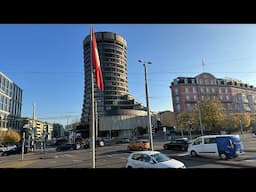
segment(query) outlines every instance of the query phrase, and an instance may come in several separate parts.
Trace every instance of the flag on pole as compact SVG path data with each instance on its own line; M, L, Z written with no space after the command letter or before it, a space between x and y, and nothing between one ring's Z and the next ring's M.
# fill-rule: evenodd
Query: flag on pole
M202 60L202 67L205 67L205 63L203 59Z
M95 73L96 83L100 91L103 91L104 89L102 73L100 65L99 55L98 52L96 39L95 35L92 24L91 26L91 40L92 56L91 60L92 58L92 63L95 70Z
M202 69L203 73L204 71L205 64L203 58L202 60Z

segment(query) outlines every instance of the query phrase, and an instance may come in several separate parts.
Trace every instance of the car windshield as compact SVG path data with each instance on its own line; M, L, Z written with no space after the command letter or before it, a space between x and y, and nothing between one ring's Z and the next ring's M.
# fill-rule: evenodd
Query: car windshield
M152 154L151 157L157 161L155 162L162 162L170 160L170 158L165 155L161 153L154 153L156 154Z

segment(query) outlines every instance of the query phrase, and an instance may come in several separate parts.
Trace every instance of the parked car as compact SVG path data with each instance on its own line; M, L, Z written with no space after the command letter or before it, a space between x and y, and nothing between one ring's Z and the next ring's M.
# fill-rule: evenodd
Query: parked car
M121 138L117 140L116 143L117 144L130 143L130 139L128 138Z
M186 168L186 166L181 162L177 160L169 158L169 157L157 151L142 151L140 152L133 152L133 153L129 155L126 165L126 168Z
M21 146L19 147L11 148L11 149L4 151L1 153L1 156L6 156L14 154L21 154L22 152L22 147ZM24 147L24 153L27 153L27 148Z
M131 150L149 150L150 148L150 144L148 140L137 140L132 142L128 145L128 149Z
M163 145L163 148L166 150L176 150L187 151L189 144L189 140L186 138L179 138L177 139L176 139L172 141L170 141L170 142Z
M6 151L7 150L7 146L5 145L0 144L0 152Z
M76 150L77 149L76 144L64 144L59 146L56 148L57 153L58 152L61 151L72 150Z
M0 144L0 152L7 151L13 149L18 147L15 145L6 145Z

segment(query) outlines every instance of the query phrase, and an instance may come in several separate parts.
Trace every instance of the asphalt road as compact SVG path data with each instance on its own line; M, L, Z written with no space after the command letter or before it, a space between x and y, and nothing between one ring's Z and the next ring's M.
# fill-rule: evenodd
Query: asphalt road
M50 148L45 152L36 152L32 153L24 154L24 159L25 160L21 161L21 155L12 155L5 157L0 156L0 168L92 168L92 149L86 149L76 150L61 152L56 152L54 148ZM160 151L171 157L181 161L185 164L187 168L252 168L256 168L256 137L251 134L246 134L241 137L245 147L245 154L240 157L233 159L227 161L218 159L197 157L192 157L186 152L179 152L171 150L163 150L162 147L166 141L156 141L154 144L154 149ZM127 150L127 144L116 144L116 145L100 147L96 147L96 168L124 168L126 163L127 157L132 151Z

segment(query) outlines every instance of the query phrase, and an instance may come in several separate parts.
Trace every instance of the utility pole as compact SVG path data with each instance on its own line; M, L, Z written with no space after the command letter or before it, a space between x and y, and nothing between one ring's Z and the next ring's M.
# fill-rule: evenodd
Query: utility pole
M95 98L95 137L97 141L98 135L98 119L97 106L97 101Z
M32 146L32 151L34 151L35 147L35 117L36 119L35 114L35 103L33 103L33 116L32 129L32 133L31 138L32 136L31 140L32 138L32 145L31 148Z
M138 62L143 63L145 76L145 83L146 99L147 108L148 124L149 134L150 142L150 146L152 151L154 150L153 143L152 127L151 122L150 108L149 99L149 93L148 86L147 71L147 64L152 64L151 62L147 62L139 60L138 61Z
M23 129L22 143L22 149L21 160L25 159L24 158L24 154L25 140L25 132Z
M192 125L191 121L188 121L188 124L189 128L188 126L189 130L189 135L191 141L192 139L191 131Z
M241 119L239 119L240 125L241 136L242 134L243 136L243 128Z

